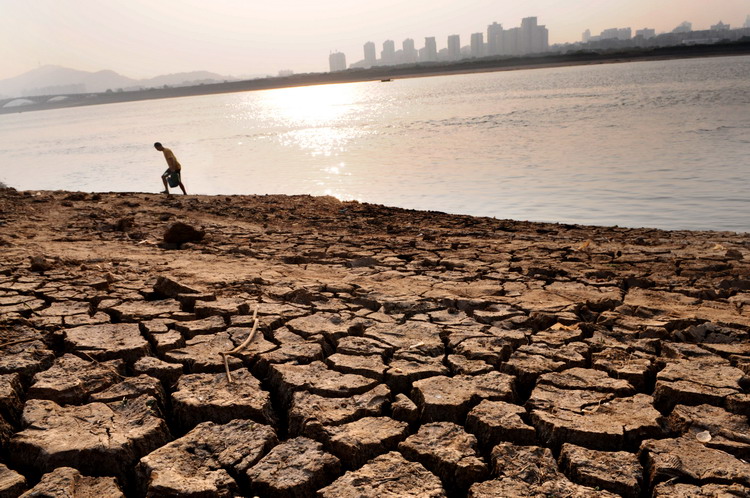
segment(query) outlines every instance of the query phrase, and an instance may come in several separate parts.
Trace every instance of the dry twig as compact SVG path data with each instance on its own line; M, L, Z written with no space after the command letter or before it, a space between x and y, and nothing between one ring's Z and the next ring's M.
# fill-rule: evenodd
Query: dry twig
M94 358L89 354L84 351L78 351L82 354L86 356L89 360L98 365L110 371L115 375L121 380L126 378L114 368L99 361Z
M5 347L28 342L36 341L41 339L37 337L38 338L29 338L11 341L10 342L0 343L0 349L4 348Z
M246 340L238 346L230 351L226 352L220 352L224 362L228 382L232 383L234 382L230 371L228 362L227 357L229 355L237 354L247 348L254 339L256 335L259 322L257 318L257 307L255 307L253 315L253 326Z

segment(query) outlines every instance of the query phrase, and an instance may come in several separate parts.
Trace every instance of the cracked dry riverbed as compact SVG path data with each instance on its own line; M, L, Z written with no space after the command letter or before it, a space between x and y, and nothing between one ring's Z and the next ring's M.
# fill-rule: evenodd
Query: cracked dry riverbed
M305 196L163 196L144 194L1 191L0 208L0 496L207 496L332 497L675 496L749 496L750 484L750 235L733 233L673 231L533 223L415 211ZM257 311L258 332L246 348L222 358L249 338Z

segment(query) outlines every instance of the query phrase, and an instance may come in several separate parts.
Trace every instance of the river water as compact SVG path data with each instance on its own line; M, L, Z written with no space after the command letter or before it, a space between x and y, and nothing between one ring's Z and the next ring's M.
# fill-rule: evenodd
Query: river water
M156 140L173 149L183 166L183 180L190 194L313 194L418 209L523 220L678 229L702 229L750 232L750 56L553 68L328 85L125 103L0 115L0 182L19 189L158 192L162 188L159 176L166 167L163 156L151 146Z

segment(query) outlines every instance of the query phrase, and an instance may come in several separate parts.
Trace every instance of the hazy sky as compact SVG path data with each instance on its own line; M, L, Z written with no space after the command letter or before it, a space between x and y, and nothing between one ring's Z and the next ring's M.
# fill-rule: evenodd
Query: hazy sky
M399 49L404 38L414 38L417 48L423 47L425 36L436 36L439 49L445 47L447 35L461 34L462 44L468 44L470 33L484 31L495 20L507 28L519 26L522 17L534 16L550 30L550 43L578 41L587 27L594 34L611 27L654 28L659 32L670 31L682 21L691 21L694 29L706 29L720 20L738 28L750 13L750 0L322 0L0 0L0 79L16 76L42 65L51 64L89 71L109 69L133 78L148 78L163 74L196 70L207 70L225 75L276 74L283 69L291 69L298 73L328 71L328 53L339 50L346 54L348 64L362 59L362 45L369 40L375 42L379 53L383 40L393 39Z

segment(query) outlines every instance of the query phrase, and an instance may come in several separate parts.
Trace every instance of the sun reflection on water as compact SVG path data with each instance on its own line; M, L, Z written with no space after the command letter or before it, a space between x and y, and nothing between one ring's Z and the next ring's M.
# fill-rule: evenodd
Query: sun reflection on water
M354 83L323 85L278 89L258 92L254 110L271 127L287 130L274 138L285 148L297 148L312 156L329 157L345 153L351 142L367 133L362 126L361 106L356 106L363 98L363 85Z
M345 172L346 165L343 161L337 165L334 165L323 168L323 172L333 175L342 175L349 176L352 174L346 171Z
M329 126L337 124L354 112L353 105L361 99L361 85L353 84L332 84L278 89L261 92L260 96L261 100L260 104L277 119L283 121L286 126L313 127Z
M258 125L266 130L263 140L269 140L281 146L294 156L299 153L297 165L308 164L311 171L307 174L315 188L314 193L333 196L341 200L353 200L354 196L350 194L353 175L343 160L350 152L355 143L373 132L367 125L371 118L367 112L363 112L363 101L367 101L368 87L360 83L350 83L288 88L256 92L245 101L243 113L254 116Z

